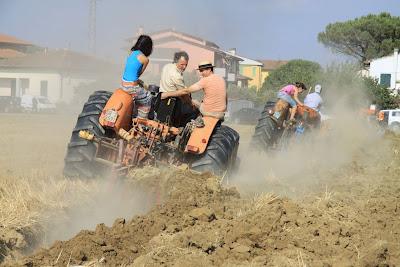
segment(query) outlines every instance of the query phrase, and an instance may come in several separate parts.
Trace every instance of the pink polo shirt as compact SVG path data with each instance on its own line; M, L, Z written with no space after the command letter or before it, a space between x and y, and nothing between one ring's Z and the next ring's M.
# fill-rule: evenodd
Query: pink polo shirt
M227 97L226 91L225 82L219 75L211 74L210 76L202 78L199 82L196 83L199 87L203 89L204 93L204 99L203 97L202 107L204 111L209 112L226 112L226 95Z
M295 86L293 85L288 85L284 87L280 90L280 91L285 93L291 96L294 96L295 90Z

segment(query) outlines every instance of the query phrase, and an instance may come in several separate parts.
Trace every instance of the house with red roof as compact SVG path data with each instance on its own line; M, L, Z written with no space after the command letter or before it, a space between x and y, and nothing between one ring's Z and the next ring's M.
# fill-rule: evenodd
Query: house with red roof
M62 102L69 102L73 99L75 87L82 83L88 83L94 81L99 77L107 75L116 79L116 88L119 84L120 68L107 61L80 53L64 49L43 49L10 36L0 35L0 55L3 54L3 58L0 59L0 96L14 96L19 97L25 94L48 97L53 103ZM99 88L100 91L106 88Z
M153 53L150 57L150 63L146 72L151 72L155 74L160 74L161 70L164 65L173 61L173 54L178 51L186 51L189 55L189 62L186 72L194 72L200 62L206 60L210 61L216 66L214 70L215 73L221 76L229 83L237 84L241 76L239 73L239 62L243 60L236 55L223 50L215 43L202 38L185 33L177 31L174 29L167 29L155 32L145 33L141 27L135 36L127 39L131 46L135 43L137 36L144 33L152 37L154 45Z
M32 44L26 41L18 39L12 36L3 34L0 34L0 60L5 59L24 56L28 54L34 53L42 50L44 49L40 47Z

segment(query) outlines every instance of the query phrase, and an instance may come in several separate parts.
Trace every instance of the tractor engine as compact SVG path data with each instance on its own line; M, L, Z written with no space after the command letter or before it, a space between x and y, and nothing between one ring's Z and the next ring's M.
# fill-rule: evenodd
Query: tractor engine
M98 143L95 160L111 163L118 172L122 174L131 168L146 165L153 165L158 162L163 162L167 164L179 164L181 151L178 147L184 147L179 140L188 140L179 134L185 132L189 136L191 131L183 131L179 129L156 121L139 118L133 119L132 127L128 132L121 127L118 132L120 139L110 138L97 138L88 131L80 131L80 137Z

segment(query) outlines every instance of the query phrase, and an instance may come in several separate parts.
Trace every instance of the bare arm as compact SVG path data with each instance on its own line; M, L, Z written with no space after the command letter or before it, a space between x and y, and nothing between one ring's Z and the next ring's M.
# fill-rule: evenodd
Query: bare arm
M138 56L138 60L142 63L142 66L143 64L142 69L140 74L142 74L145 70L146 69L149 62L149 60L145 55L141 54Z
M198 84L193 84L193 85L187 88L186 88L171 92L163 92L161 96L161 99L165 99L169 97L177 97L190 94L194 92L198 91L202 89Z
M295 89L294 96L294 100L301 106L305 105L298 99L298 91L299 90Z

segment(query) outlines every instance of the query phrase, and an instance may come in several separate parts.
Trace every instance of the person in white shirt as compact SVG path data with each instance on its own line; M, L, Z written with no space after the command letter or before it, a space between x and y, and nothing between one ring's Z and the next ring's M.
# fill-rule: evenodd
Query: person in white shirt
M183 51L179 51L174 54L174 58L173 63L166 64L163 68L161 73L160 88L160 92L170 92L185 88L186 87L184 82L183 73L188 65L189 57L187 53Z
M167 92L174 92L181 89L186 88L184 80L183 74L188 64L189 59L189 55L184 51L178 51L174 55L173 63L166 64L163 68L161 73L160 86L160 92L164 93ZM178 97L175 107L177 111L179 116L176 116L175 126L185 126L187 122L193 119L196 119L199 114L199 110L193 105L191 96L188 95Z
M318 84L315 86L314 93L308 94L304 100L304 105L313 109L319 112L321 106L323 102L323 100L321 96L320 96L322 89L321 85Z

